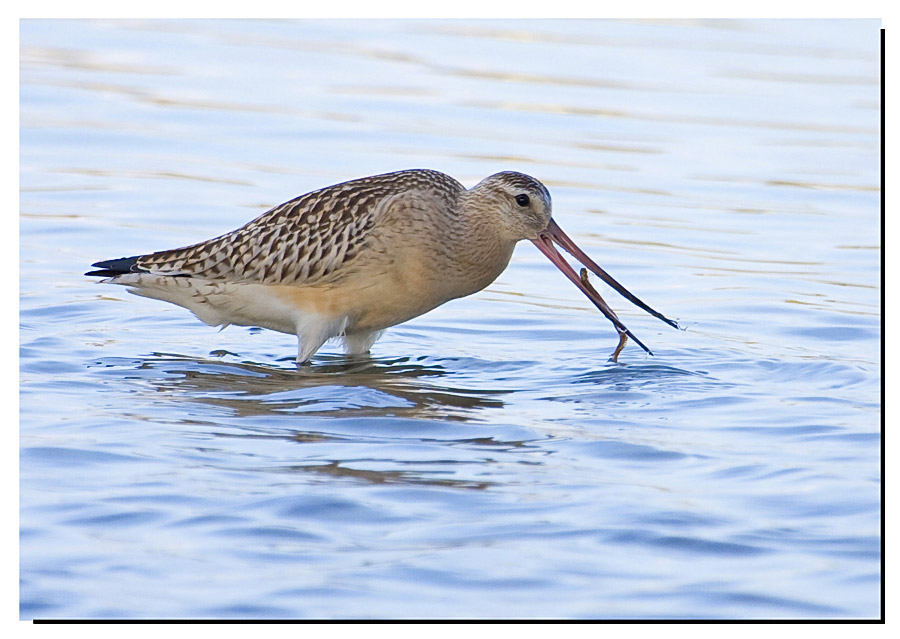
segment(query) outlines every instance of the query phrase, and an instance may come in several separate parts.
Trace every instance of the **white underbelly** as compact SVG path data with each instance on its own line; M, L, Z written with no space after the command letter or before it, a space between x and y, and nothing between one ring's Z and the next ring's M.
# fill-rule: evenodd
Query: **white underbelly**
M273 294L270 286L254 283L215 282L191 277L176 277L145 274L127 274L114 279L114 283L126 285L132 293L172 303L188 309L206 324L223 327L230 325L257 326L289 334L297 334L299 326L309 314L285 301L282 296Z

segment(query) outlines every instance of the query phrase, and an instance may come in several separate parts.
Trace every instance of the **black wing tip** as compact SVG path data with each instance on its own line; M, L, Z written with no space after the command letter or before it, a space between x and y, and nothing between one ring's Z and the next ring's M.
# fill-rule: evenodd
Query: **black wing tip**
M123 274L140 271L142 269L137 268L137 261L142 256L133 256L101 261L92 264L93 267L97 267L99 270L90 271L85 273L86 276L107 277L112 277Z

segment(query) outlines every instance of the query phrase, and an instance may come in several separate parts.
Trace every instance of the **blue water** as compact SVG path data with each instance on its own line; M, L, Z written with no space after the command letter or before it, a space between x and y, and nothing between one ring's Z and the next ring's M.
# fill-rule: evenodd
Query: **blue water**
M96 21L21 22L20 235L20 614L22 618L874 618L881 606L879 87L878 21L609 22L605 21ZM288 335L234 327L216 333L185 311L82 277L92 261L185 245L234 229L269 207L315 188L360 176L413 167L441 169L470 185L499 170L521 170L549 185L556 220L595 260L640 297L687 328L674 331L603 287L601 293L655 356L630 343L616 364L607 361L617 342L613 327L530 244L519 247L508 270L488 289L388 331L368 358L345 359L336 345L324 347L310 367L295 367L296 341Z

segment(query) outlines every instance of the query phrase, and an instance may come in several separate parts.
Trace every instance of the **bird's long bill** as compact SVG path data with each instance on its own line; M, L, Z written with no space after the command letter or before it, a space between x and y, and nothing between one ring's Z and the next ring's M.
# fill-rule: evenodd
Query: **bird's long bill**
M554 241L587 268L624 297L647 312L678 329L677 323L667 318L647 305L631 293L608 274L579 248L551 218L548 228L541 232L533 242L543 254L567 276L615 326L619 332L629 336L648 353L653 354L621 322L613 311L596 291L582 280L554 246Z

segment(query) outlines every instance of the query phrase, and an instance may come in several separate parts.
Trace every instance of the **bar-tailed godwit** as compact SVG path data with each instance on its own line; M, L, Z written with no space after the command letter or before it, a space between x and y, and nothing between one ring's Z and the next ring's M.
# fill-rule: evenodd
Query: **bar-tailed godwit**
M517 242L530 239L613 323L621 338L618 355L626 335L650 352L623 324L587 280L586 271L578 276L556 248L557 244L631 302L674 327L679 326L636 298L582 252L551 218L551 197L546 187L536 179L518 172L500 172L467 189L452 177L433 170L407 170L349 181L308 193L276 207L233 232L190 246L143 255L97 262L87 275L107 277L104 281L127 286L131 292L185 307L210 326L258 326L298 336L298 363L307 362L329 338L341 337L347 354L365 354L385 328L410 320L448 301L472 294L492 283L507 266Z

